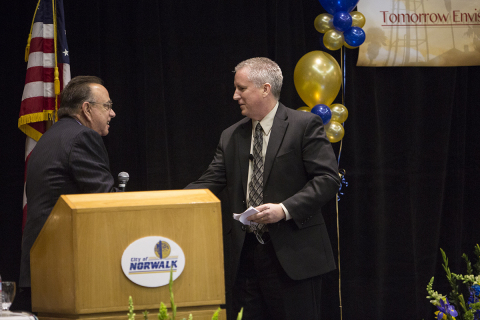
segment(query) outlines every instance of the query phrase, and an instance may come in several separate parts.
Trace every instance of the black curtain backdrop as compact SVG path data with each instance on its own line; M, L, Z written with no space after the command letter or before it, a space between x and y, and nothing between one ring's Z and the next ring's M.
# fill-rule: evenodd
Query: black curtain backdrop
M460 254L470 254L478 240L480 198L477 194L480 175L480 152L477 128L480 118L478 91L480 87L479 67L437 68L372 68L356 67L357 50L347 50L345 58L345 104L349 111L339 168L345 169L348 186L343 188L339 208L343 319L433 319L434 308L426 298L426 284L435 275L434 288L444 294L449 290L441 264L440 247L446 251L452 271L463 274L466 269ZM212 159L221 131L241 118L237 103L233 101L233 70L238 61L257 56L266 56L276 61L284 72L284 83L281 102L294 109L305 105L294 90L293 73L296 63L307 52L321 49L319 37L313 26L314 17L325 11L316 0L153 1L84 0L64 2L72 75L96 75L103 79L113 101L117 116L111 123L110 134L105 138L114 177L122 170L130 173L128 191L180 189L199 177ZM36 0L8 1L1 22L2 37L0 89L2 98L0 212L0 272L2 279L18 281L20 257L25 135L16 127L25 77L24 51ZM340 319L337 270L325 276L322 307L326 319ZM333 245L337 248L335 200L324 211ZM329 52L340 62L342 55L338 52ZM334 147L338 156L340 150L338 142Z

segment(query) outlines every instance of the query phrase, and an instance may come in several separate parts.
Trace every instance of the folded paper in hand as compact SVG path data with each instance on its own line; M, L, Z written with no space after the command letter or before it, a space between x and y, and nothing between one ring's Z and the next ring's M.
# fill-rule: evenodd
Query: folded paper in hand
M239 221L243 223L245 225L253 225L251 226L257 225L257 223L252 221L247 220L247 216L248 217L259 212L258 210L257 210L253 207L249 207L247 210L240 214L238 214L234 213L233 216L234 219Z

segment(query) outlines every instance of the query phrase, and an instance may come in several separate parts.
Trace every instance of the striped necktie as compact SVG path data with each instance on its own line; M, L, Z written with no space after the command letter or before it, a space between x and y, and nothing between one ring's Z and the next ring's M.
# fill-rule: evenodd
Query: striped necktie
M264 164L262 155L263 143L263 129L260 123L258 123L255 129L255 133L253 151L253 172L249 186L249 206L256 207L263 204L263 182ZM251 225L250 230L254 232L259 242L263 244L262 233L263 235L265 224L258 224L256 225Z

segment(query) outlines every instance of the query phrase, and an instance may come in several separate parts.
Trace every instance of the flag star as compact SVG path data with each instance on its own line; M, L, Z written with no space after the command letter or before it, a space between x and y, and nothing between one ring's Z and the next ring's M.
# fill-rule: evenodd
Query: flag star
M63 52L65 56L68 56L68 52L65 48L64 52Z

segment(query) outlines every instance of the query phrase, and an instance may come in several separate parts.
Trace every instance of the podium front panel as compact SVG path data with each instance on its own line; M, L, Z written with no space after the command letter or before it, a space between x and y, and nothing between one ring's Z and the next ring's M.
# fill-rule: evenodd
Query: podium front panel
M137 285L127 278L122 271L121 260L124 250L133 242L144 237L159 236L171 239L181 247L185 255L185 270L173 283L175 302L178 307L218 306L225 303L222 230L220 201L208 190L173 190L166 191L132 192L98 194L64 195L59 199L31 251L32 263L32 298L33 310L37 312L71 314L106 313L127 310L129 296L133 297L136 310L157 309L161 301L170 307L170 297L168 285L152 288Z

